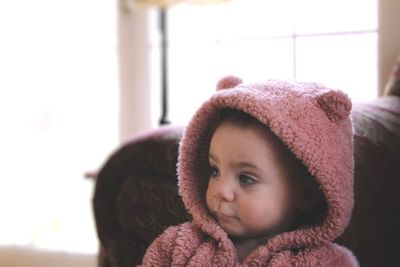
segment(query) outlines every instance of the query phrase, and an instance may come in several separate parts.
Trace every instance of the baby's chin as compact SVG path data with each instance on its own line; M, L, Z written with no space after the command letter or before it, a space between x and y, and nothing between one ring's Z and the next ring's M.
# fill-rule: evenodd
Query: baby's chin
M258 238L256 237L267 235L264 231L260 231L248 229L241 225L241 219L235 216L226 216L216 213L215 212L212 216L220 227L229 235L227 236L237 239Z
M250 240L248 239L256 240L260 240L261 242L265 242L271 238L279 234L280 233L272 233L268 231L229 231L228 229L224 229L227 233L230 239L233 241Z
M239 227L233 227L230 225L224 225L223 223L219 223L220 227L226 232L231 239L237 239L235 240L241 239L245 239L256 238L264 234L262 233L257 233L249 231L246 230Z

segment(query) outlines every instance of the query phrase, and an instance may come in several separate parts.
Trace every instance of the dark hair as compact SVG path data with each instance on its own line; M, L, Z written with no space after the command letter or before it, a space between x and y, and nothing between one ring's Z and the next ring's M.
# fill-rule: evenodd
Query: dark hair
M219 117L218 124L221 124L223 122L230 122L236 125L244 127L252 125L257 125L265 127L267 127L264 125L254 117L251 115L243 111L237 109L229 108L225 108L220 111Z

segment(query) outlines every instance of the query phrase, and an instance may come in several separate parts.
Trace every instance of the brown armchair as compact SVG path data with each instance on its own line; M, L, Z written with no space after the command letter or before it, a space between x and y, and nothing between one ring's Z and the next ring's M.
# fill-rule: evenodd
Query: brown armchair
M132 139L117 149L108 159L97 175L93 204L98 236L101 244L99 256L99 266L133 266L139 263L147 247L157 235L167 227L190 219L177 192L176 162L178 145L183 129L178 127L167 127L154 130ZM355 174L355 205L352 219L346 232L336 241L352 250L363 267L382 266L400 266L400 258L397 254L400 237L400 96L385 96L368 103L354 105L352 116L354 124Z

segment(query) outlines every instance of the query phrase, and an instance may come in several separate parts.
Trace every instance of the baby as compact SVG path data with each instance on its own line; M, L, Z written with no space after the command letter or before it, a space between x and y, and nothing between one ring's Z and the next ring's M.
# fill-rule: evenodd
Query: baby
M270 80L263 83L244 84L238 77L226 77L219 82L215 95L202 105L189 124L181 141L178 166L179 190L188 211L193 217L192 221L169 228L150 245L143 259L143 266L358 266L356 259L349 250L331 242L343 232L349 221L353 204L352 182L353 172L352 127L349 117L351 102L342 92L311 83Z

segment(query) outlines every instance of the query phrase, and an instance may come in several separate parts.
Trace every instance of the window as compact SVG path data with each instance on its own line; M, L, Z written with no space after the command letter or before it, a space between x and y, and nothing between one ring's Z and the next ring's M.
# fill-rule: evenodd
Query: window
M371 0L285 0L281 1L265 0L233 0L214 5L181 5L172 7L168 13L169 37L169 99L170 119L175 123L185 124L199 106L212 92L218 80L228 74L238 75L244 80L260 80L270 78L313 80L347 92L354 102L363 101L377 97L377 0Z
M84 178L84 172L97 168L118 142L118 89L116 65L115 3L111 1L86 1L22 0L22 1L0 1L0 31L1 35L0 52L0 119L1 123L0 154L0 210L1 216L0 245L29 245L36 248L57 249L69 251L93 253L97 252L98 246L92 215L91 202L93 182Z

